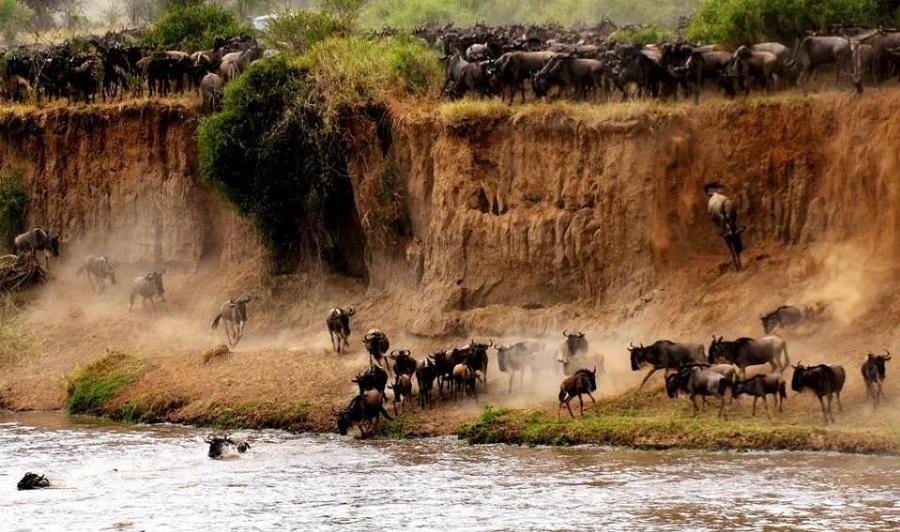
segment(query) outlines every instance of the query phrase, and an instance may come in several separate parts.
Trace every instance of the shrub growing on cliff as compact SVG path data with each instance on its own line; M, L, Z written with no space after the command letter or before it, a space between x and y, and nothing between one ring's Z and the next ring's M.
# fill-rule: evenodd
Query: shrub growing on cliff
M174 49L192 51L211 48L216 36L228 36L247 35L251 31L248 25L239 22L233 12L211 5L199 4L197 5L176 5L164 14L155 24L145 37L145 41L149 45L164 49Z
M6 251L12 251L13 238L24 230L29 199L23 183L20 172L9 170L0 171L0 243Z
M309 47L315 43L338 34L349 32L350 28L346 26L342 20L327 12L307 10L279 14L270 20L262 34L263 44L268 48L299 54L305 53Z
M134 357L118 351L109 351L102 357L81 368L75 370L71 375L67 376L67 392L66 413L70 415L102 413L102 409L116 397L117 392L135 380L143 369L143 363Z
M336 217L347 216L344 207L351 190L337 136L324 128L317 106L309 104L312 87L308 71L287 57L277 56L253 63L247 72L228 86L222 112L204 121L199 130L201 166L204 178L210 183L243 214L251 217L271 253L277 269L291 269L305 249L315 249L321 254L329 254L335 247L330 231Z
M804 35L806 30L828 30L832 24L859 25L875 25L889 17L889 12L879 0L704 0L693 17L687 31L687 37L693 41L709 43L715 42L737 46L743 44L773 40L789 43Z

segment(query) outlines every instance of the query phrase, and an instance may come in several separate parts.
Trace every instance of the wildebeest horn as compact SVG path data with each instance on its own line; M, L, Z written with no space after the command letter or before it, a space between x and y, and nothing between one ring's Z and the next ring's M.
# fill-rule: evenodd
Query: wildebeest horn
M393 359L396 359L397 355L397 351L396 350L392 350L388 356Z
M346 314L349 316L351 316L355 314L355 310L351 307L348 307L347 310Z
M891 353L886 349L885 348L885 353L884 360L890 360L891 358Z
M490 339L489 342L488 347L490 347L494 345L492 339Z
M567 329L564 329L563 334L566 337L568 337Z

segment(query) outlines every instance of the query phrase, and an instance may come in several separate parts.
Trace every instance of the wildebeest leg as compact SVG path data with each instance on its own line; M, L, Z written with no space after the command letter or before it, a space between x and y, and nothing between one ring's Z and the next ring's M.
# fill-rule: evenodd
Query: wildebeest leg
M586 392L590 399L591 399L593 406L597 405L595 400L590 392Z
M659 368L653 368L645 377L641 383L638 389L639 392L643 386L652 375L652 374L656 372Z
M822 410L823 414L823 420L826 425L828 422L828 417L826 407L824 402L822 396L818 396ZM829 396L829 406L830 404L830 394Z
M771 415L768 409L766 396L764 394L762 398L766 414L768 419L771 419Z
M580 415L582 418L584 414L583 412L583 408L584 404L583 401L582 394L579 393L577 397L578 397L580 404Z
M756 408L757 404L758 397L756 396L754 396L753 402L752 413L752 417L755 417Z
M839 392L835 392L840 413L841 411L842 413L842 404L840 398L840 392L838 391ZM833 419L833 414L832 416L832 421ZM829 410L830 412L830 407Z
M515 372L511 370L511 372L509 380L509 384L508 393L510 394L512 393L513 381L515 376Z
M725 395L723 394L719 396L720 402L720 406L718 414L718 418L722 418L725 417L727 418L724 413L725 399Z
M569 412L571 417L574 419L574 414L570 406L570 401L576 396L570 396L565 400L565 404Z
M695 415L698 413L699 409L695 401L696 397L695 395L691 395L690 399L692 406L692 411Z

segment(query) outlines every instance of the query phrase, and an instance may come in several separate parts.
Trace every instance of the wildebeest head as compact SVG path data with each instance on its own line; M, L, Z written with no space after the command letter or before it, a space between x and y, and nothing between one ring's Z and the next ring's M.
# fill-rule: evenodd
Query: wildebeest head
M352 422L351 410L348 408L341 411L333 410L334 416L335 414L338 430L340 435L345 436L347 435L350 426Z
M867 358L867 363L873 364L877 370L878 381L883 381L886 376L886 367L885 362L891 359L891 353L886 349L884 355L877 355L872 353L868 353Z
M683 382L683 378L682 373L679 371L670 374L665 377L666 387L666 393L669 398L676 398L679 390L681 389Z
M633 371L639 370L641 365L645 360L645 355L647 348L642 344L638 347L633 346L633 343L629 345L628 349L630 356L631 367Z
M165 271L154 271L147 274L146 278L152 285L155 289L157 294L162 295L164 294L164 290L162 276Z
M28 490L49 487L50 483L48 479L46 479L44 475L39 475L29 472L28 471L17 484L17 489L22 490Z
M581 369L576 371L575 375L577 375L582 379L587 381L589 391L593 392L597 390L596 377L596 365L592 371L585 369Z
M586 342L585 337L585 333L580 331L576 331L572 333L568 333L567 329L563 330L563 334L566 338L567 347L570 353L574 353L580 349L584 348Z
M718 358L722 347L723 336L717 338L714 334L708 352L708 361L710 364L714 364Z

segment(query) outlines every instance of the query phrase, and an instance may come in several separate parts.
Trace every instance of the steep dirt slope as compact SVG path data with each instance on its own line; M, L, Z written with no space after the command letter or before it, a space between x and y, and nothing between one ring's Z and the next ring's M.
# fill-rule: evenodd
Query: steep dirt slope
M164 391L184 399L183 417L217 403L306 400L323 407L347 401L352 390L347 376L366 365L357 334L374 325L387 330L396 347L411 346L417 354L477 335L495 338L539 336L555 346L564 327L586 330L594 351L605 355L608 375L600 384L604 395L627 390L639 377L628 368L626 345L664 337L708 343L711 334L760 336L759 314L783 303L821 301L829 305L822 324L781 333L788 339L792 360L842 362L850 367L852 398L862 399L857 367L863 352L899 345L900 157L900 92L884 90L858 97L838 95L673 107L614 107L609 111L569 105L538 105L512 109L500 116L456 118L418 104L398 103L392 107L392 143L385 153L370 119L354 121L347 142L361 234L366 238L368 285L319 270L272 278L264 275L263 255L246 221L235 216L197 179L193 110L144 103L122 108L60 110L0 119L0 165L22 168L35 201L31 220L61 226L68 242L62 260L53 265L53 279L13 324L26 335L25 349L2 364L0 392L5 405L17 408L57 408L65 398L65 373L111 349L125 349L152 362L134 394ZM718 180L739 203L747 248L743 273L729 270L727 251L706 216L702 183ZM229 358L203 365L201 353L222 340L209 331L209 322L224 297L255 291L247 337ZM169 313L155 318L149 310L127 311L130 279L156 265L166 266ZM74 273L83 254L103 252L124 260L119 285L98 297ZM325 310L339 304L356 306L354 352L337 363L324 332ZM397 175L403 207L391 234L386 236L369 222L387 175ZM554 399L556 374L526 394L508 399L494 386L491 400L522 406Z

